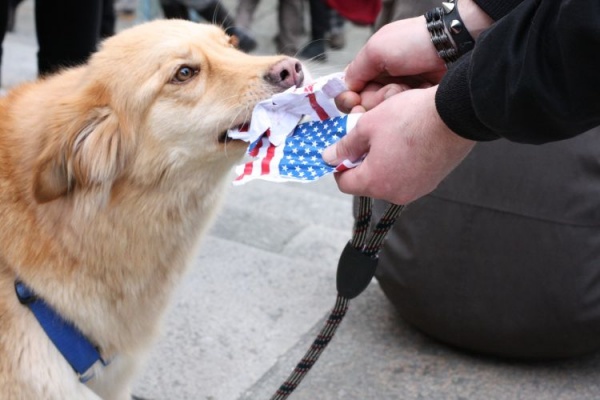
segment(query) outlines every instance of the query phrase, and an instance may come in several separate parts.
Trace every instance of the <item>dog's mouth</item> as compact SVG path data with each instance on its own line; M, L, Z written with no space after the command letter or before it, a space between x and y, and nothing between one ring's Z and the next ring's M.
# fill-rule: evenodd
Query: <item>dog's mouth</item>
M223 131L218 137L218 142L221 143L226 143L235 140L235 139L230 138L228 135L229 130L225 130L227 131Z
M229 133L232 131L244 132L248 130L250 125L250 121L235 125L224 131L218 136L218 142L223 144L226 143L234 141L239 141L239 139L236 139L229 136Z

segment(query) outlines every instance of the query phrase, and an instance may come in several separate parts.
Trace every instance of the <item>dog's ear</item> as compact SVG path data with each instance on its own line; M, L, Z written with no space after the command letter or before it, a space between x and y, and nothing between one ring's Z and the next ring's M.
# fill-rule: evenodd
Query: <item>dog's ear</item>
M43 154L37 166L34 177L34 182L33 186L34 192L34 196L37 202L42 203L51 201L65 194L70 190L72 183L67 170L67 163L65 157L65 152L59 150L59 154ZM50 148L47 147L45 153L50 153L49 149L60 147L53 144Z
M34 180L34 197L40 203L49 202L67 194L77 188L84 188L96 185L112 184L117 177L122 173L128 156L131 152L131 146L127 145L118 118L113 111L107 107L93 108L79 123L70 124L74 133L61 135L56 142L47 144L39 159Z

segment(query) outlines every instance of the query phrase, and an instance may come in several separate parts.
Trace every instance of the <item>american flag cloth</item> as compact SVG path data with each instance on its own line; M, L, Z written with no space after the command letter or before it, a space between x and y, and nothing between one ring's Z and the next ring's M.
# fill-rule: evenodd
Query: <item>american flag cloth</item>
M228 132L230 137L250 142L248 154L255 159L236 168L237 178L233 183L239 185L255 179L261 179L277 182L293 181L300 182L310 182L332 172L345 170L359 164L347 160L335 168L323 162L321 154L325 148L336 142L354 127L361 114L344 115L335 106L334 98L346 89L342 73L336 73L318 79L304 87L292 88L260 103L253 109L251 125L245 129ZM309 121L299 124L303 120Z
M322 120L342 115L335 105L334 98L343 91L347 90L343 73L335 73L317 79L302 87L292 87L282 93L276 94L269 99L259 102L253 110L250 126L242 130L231 130L227 133L231 138L244 140L250 143L256 142L269 131L269 141L278 147L294 130L297 125L303 120Z
M312 121L300 124L294 129L293 134L285 139L284 143L277 146L270 142L269 134L265 135L250 148L249 155L256 158L255 159L237 167L236 172L238 176L234 181L234 185L244 184L255 179L261 179L276 182L285 182L289 181L302 182L311 182L336 171L343 171L354 167L359 164L346 161L336 167L326 164L322 159L321 154L325 148L340 140L349 131L354 127L361 114L349 114L318 121Z

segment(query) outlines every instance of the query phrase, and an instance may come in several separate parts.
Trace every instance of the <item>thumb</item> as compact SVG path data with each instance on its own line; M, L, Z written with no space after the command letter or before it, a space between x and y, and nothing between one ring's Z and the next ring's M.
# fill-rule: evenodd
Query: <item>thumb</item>
M369 150L369 145L368 138L360 134L359 122L354 129L350 132L338 142L328 147L323 151L322 156L323 160L329 165L336 166L340 164L345 160L349 160L354 162L362 158Z

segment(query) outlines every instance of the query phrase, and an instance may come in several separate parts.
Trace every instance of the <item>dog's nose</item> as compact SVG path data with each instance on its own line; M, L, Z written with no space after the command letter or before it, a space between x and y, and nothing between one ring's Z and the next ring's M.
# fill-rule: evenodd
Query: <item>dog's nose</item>
M302 65L300 61L294 58L290 58L288 57L278 62L272 66L265 77L267 81L275 85L286 89L293 86L297 86L298 87L302 85L304 78L304 73Z

